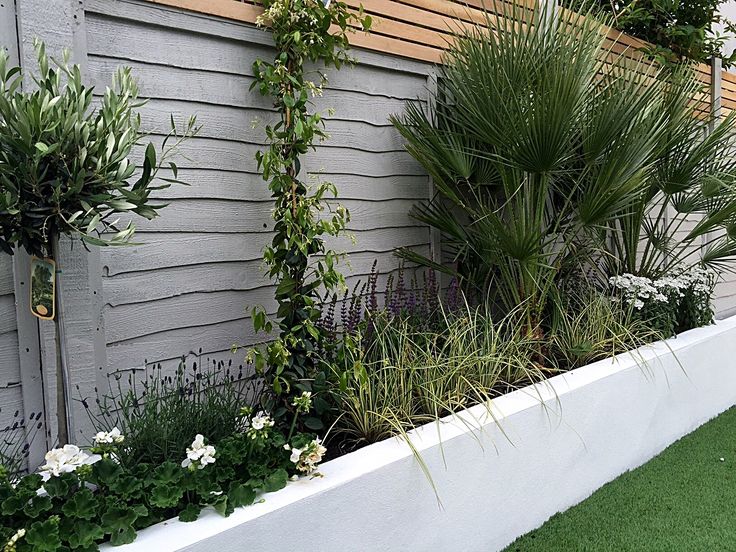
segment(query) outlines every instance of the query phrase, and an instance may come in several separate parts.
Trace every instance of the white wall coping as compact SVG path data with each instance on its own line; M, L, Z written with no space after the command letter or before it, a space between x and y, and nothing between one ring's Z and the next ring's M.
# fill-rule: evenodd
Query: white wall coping
M412 445L420 455L437 447L447 451L452 441L460 437L487 432L489 428L500 426L502 432L513 443L515 438L504 431L504 420L518 413L537 408L543 403L547 410L550 424L574 424L575 420L567 420L557 407L567 396L579 389L630 370L644 373L647 379L654 376L654 370L663 357L679 357L689 350L710 340L736 330L736 315L707 327L691 330L674 338L619 355L614 359L605 359L553 377L543 382L517 390L492 400L490 411L487 405L480 404L461 412L417 428L409 433ZM207 548L196 548L196 543L267 516L302 501L322 495L391 465L409 459L416 466L413 449L398 437L367 446L326 463L319 469L324 478L302 478L277 492L263 495L263 501L247 507L239 508L229 517L223 517L207 508L196 522L184 523L174 518L140 531L135 543L121 547L102 546L101 550L119 550L123 552L202 550ZM687 374L688 369L676 360L677 369ZM302 534L299 539L309 538ZM430 469L431 476L437 475ZM437 508L436 500L432 507Z

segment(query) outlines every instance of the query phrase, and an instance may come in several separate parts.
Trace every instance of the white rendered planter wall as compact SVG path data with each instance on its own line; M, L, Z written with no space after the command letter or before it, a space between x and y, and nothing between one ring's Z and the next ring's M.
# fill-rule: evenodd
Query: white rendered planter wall
M595 490L625 471L643 464L674 441L736 403L736 316L707 328L698 329L613 360L597 362L494 400L494 421L483 405L414 431L411 438L429 469L440 501L409 447L397 439L377 443L323 465L324 478L298 481L279 492L265 495L263 503L239 509L227 519L209 510L193 524L171 520L142 531L134 544L113 549L121 552L236 551L280 552L313 549L322 552L494 551L504 547L520 535L539 526L552 515L582 501Z

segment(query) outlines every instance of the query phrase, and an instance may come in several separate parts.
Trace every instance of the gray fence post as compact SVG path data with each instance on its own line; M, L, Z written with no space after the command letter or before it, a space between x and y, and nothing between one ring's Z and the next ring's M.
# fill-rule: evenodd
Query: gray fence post
M722 114L722 60L719 58L712 58L711 63L711 84L710 89L711 113L714 117L714 119L711 123L710 131L713 131L716 121L720 119Z
M67 406L70 412L69 442L87 443L91 436L89 419L82 403L74 398L93 396L95 387L104 382L107 374L102 288L102 267L98 248L91 248L88 252L79 241L63 237L60 243L59 262L62 271L61 282L64 315L62 319L66 346L66 363L69 368L67 391L72 400ZM73 62L81 65L84 76L87 56L84 0L16 0L18 12L19 58L26 75L38 68L32 43L35 37L45 41L47 53L58 58L63 48L71 49ZM45 391L47 411L51 428L56 425L55 377L56 371L56 347L53 322L41 322L41 354L47 385ZM56 438L52 433L51 442Z
M440 264L442 263L442 257L441 234L438 228L430 227L430 257L433 262ZM427 109L430 114L434 112L435 108L434 101L438 88L438 77L434 67L429 73L427 77ZM436 188L433 179L429 175L429 200L434 200L436 193Z
M45 399L45 391L44 372L41 362L38 319L30 313L30 257L25 251L17 250L13 257L14 290L16 305L16 314L23 409L25 421L25 433L28 446L28 467L30 472L40 466L49 447L49 437L48 410Z

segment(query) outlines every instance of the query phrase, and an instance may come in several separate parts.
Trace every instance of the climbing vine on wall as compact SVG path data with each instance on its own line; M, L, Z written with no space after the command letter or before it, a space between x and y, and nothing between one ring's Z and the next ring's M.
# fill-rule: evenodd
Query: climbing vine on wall
M335 184L322 181L309 183L302 164L302 157L315 147L315 143L327 138L322 115L313 109L312 98L321 95L328 78L319 66L337 68L353 61L346 52L349 48L348 34L355 30L369 31L372 19L361 10L351 11L345 3L314 0L264 0L265 11L256 23L271 28L277 54L272 62L257 60L253 66L256 79L253 84L262 95L272 97L279 121L264 127L269 147L257 154L257 161L264 180L268 181L274 202L274 238L263 254L269 277L275 281L279 337L264 349L254 350L256 367L266 375L276 397L275 416L280 417L293 406L288 398L303 391L311 391L320 380L314 354L322 337L318 324L320 317L319 303L322 297L344 283L344 278L336 267L340 255L325 246L325 237L339 235L349 222L349 213L344 207L333 205L328 199L337 195ZM251 313L256 331L271 332L272 325L263 307L255 307ZM318 418L306 418L314 430L322 426ZM317 68L309 72L304 64L312 64Z

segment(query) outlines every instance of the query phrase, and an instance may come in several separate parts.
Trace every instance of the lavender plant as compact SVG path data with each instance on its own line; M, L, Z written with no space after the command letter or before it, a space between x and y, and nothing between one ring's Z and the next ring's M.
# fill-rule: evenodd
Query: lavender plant
M125 445L118 451L120 462L131 467L141 462L156 464L182 454L194 434L205 434L214 442L238 432L243 407L253 409L257 402L262 384L257 380L245 377L247 372L242 365L234 366L232 361L225 362L207 359L202 365L195 362L188 366L183 358L174 372L166 372L159 364L143 375L133 372L126 375L117 374L108 379L108 389L97 390L97 397L81 399L96 431L103 431L111 427L118 427L128 436Z
M18 409L13 413L12 420L4 427L0 428L0 469L14 476L21 474L26 468L31 444L37 437L43 426L42 416L43 412L32 412L24 417Z

